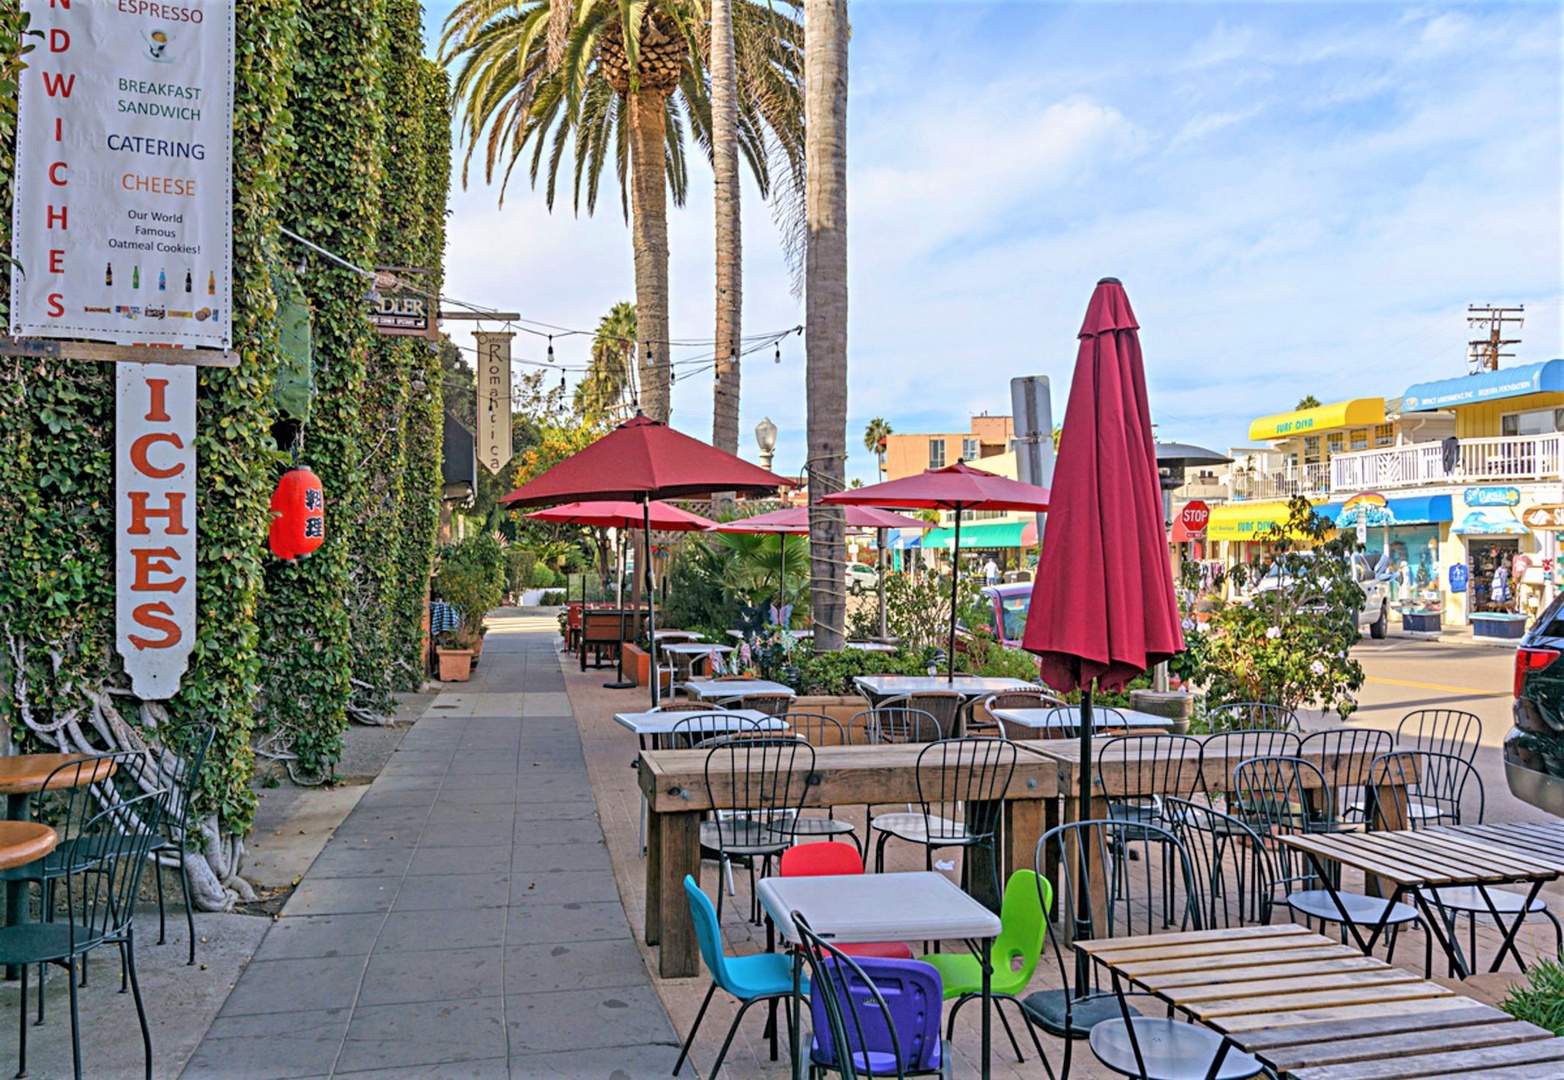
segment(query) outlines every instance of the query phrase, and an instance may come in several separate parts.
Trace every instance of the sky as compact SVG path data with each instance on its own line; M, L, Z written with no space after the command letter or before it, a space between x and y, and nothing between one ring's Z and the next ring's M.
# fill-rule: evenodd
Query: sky
M1157 437L1221 448L1245 444L1250 419L1291 409L1299 399L1398 395L1413 382L1465 375L1468 304L1525 305L1522 341L1505 366L1564 357L1564 123L1561 7L1553 3L1009 3L852 0L849 90L849 477L875 478L862 430L877 415L899 432L963 431L974 413L1008 413L1010 377L1048 375L1056 420L1063 418L1081 321L1097 279L1120 277L1138 317ZM502 209L476 166L464 191L457 148L447 259L446 295L560 327L590 329L615 301L634 299L631 237L612 192L594 217L574 216L565 200L551 213L523 178L512 184ZM696 342L714 333L713 217L710 166L692 154L690 199L670 214L672 338ZM743 362L740 454L754 459L753 426L766 415L779 426L776 471L797 472L805 455L805 347L797 334ZM744 201L744 335L784 330L804 322L769 209L750 185ZM709 440L712 380L694 345L676 354L692 361L673 389L673 426ZM584 367L589 337L556 336L558 362ZM521 334L515 355L544 362L548 341ZM431 0L425 35L434 42L451 0Z

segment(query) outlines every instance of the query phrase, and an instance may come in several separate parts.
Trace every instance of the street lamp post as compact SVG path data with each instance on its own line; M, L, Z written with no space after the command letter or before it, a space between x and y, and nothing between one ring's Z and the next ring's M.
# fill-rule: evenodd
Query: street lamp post
M763 469L771 470L778 431L777 427L767 416L755 426L755 435L760 454L760 464Z

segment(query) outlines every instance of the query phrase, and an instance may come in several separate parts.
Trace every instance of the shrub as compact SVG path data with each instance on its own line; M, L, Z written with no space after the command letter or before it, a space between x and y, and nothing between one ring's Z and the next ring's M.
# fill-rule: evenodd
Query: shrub
M1556 1036L1564 1035L1564 968L1558 959L1540 958L1534 962L1528 970L1526 983L1513 985L1499 1006L1517 1019L1531 1023L1550 1031Z
M514 543L505 548L506 564L507 591L517 593L531 586L536 562L536 552Z
M859 675L890 674L925 675L932 660L932 650L904 650L893 653L878 653L855 650L819 653L795 652L796 677L790 683L799 695L849 696L858 693L852 680Z
M545 565L537 564L534 568L531 580L532 587L542 589L549 589L555 586L557 579L555 572Z
M433 587L438 596L454 605L462 614L464 634L476 636L481 626L483 617L503 601L505 586L505 558L499 543L493 536L483 533L442 547L437 554L437 566Z
M553 590L551 591L545 591L540 598L539 603L540 606L560 606L566 604L566 593L562 590Z

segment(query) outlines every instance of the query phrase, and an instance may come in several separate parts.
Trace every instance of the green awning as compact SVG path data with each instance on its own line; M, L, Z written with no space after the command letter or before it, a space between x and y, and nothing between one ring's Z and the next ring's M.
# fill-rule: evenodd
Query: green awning
M1018 548L1022 546L1022 532L1027 523L1023 521L963 524L961 531L961 549L985 549ZM953 529L939 528L930 531L924 535L923 548L950 548L954 533Z

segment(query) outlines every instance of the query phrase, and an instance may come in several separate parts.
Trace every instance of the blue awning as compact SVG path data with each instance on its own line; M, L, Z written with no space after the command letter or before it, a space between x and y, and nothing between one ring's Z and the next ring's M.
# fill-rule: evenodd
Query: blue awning
M1564 359L1555 359L1541 363L1475 374L1459 378L1416 384L1405 390L1402 407L1405 412L1431 411L1487 401L1541 393L1564 392Z
M1368 515L1367 524L1372 527L1437 523L1453 521L1453 503L1450 494L1389 498L1383 507L1367 505ZM1344 502L1333 502L1314 507L1317 514L1334 522L1339 528L1356 527L1359 511L1366 508L1360 505L1344 510Z
M1459 522L1452 526L1450 532L1455 535L1513 535L1524 534L1530 531L1516 517L1511 509L1503 507L1485 507L1469 510Z
M886 550L897 549L915 549L921 546L922 534L911 530L887 530L886 539Z

